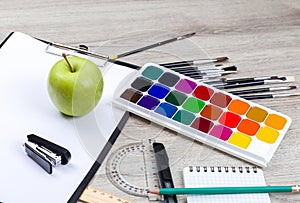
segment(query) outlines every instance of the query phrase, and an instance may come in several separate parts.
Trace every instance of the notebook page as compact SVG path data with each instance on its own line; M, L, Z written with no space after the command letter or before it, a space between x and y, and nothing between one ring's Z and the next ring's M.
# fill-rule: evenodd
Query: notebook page
M186 188L193 187L207 187L230 186L264 186L265 182L263 172L261 169L254 168L238 167L185 167L183 173L184 183ZM187 203L197 203L201 202L210 203L242 203L240 202L247 203L270 203L270 199L268 193L263 193L259 194L245 194L223 195L187 195Z

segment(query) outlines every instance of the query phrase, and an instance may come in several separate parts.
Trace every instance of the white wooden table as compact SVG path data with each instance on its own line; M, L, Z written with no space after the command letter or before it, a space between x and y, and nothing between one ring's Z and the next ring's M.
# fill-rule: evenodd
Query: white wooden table
M194 59L209 56L213 57L228 56L231 60L225 64L238 66L238 74L229 77L257 76L270 75L295 76L296 80L294 84L299 86L300 80L299 56L300 46L300 2L296 0L259 1L233 0L213 1L205 0L201 1L193 0L155 1L98 1L94 0L82 1L77 0L69 1L52 0L48 1L26 0L22 1L10 0L0 1L0 39L4 39L11 31L20 31L33 36L70 45L87 44L91 50L109 54L116 54L174 36L191 32L198 32L195 36L189 39L152 50L127 57L124 60L141 65L147 62L163 63L178 59ZM112 150L123 145L151 137L165 144L170 158L172 172L176 186L183 186L182 175L182 167L189 165L199 165L203 166L220 165L249 165L248 163L184 137L183 136L137 117L133 116L129 120L123 131ZM264 169L266 184L295 184L300 183L300 160L298 156L300 149L300 97L275 99L257 100L255 102L288 115L293 119L293 123L270 163L268 167ZM90 184L95 187L140 202L148 202L147 199L127 195L116 188L110 183L105 174L105 168L101 167ZM272 202L283 202L287 203L300 201L300 195L292 194L270 194ZM185 202L185 198L181 195L180 202ZM133 172L140 173L138 168Z

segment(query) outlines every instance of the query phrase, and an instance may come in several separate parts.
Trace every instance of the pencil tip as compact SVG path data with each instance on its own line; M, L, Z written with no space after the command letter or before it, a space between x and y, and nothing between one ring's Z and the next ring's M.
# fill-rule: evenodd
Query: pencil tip
M152 189L154 190L149 190L146 192L153 194L159 194L159 190L157 189Z
M228 60L228 57L217 57L216 60L218 62L222 62Z

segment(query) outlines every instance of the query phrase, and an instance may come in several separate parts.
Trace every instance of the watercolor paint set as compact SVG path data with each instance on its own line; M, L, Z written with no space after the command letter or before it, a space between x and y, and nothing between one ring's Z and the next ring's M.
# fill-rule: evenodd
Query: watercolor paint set
M268 108L213 87L171 70L155 64L149 63L144 66L124 81L121 88L115 93L114 104L128 111L189 137L228 153L248 161L257 165L265 167L272 157L281 142L291 123L291 119L287 116Z

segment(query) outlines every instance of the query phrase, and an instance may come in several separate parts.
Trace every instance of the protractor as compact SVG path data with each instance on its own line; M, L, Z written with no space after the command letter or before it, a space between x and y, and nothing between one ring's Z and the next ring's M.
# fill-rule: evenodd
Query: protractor
M136 196L148 197L149 200L153 201L157 201L162 200L162 196L148 193L149 188L159 189L159 180L157 174L157 169L155 160L154 153L152 146L153 140L147 140L142 142L134 143L123 146L112 153L108 158L106 165L106 173L108 178L112 183L115 186L119 189L129 194Z

